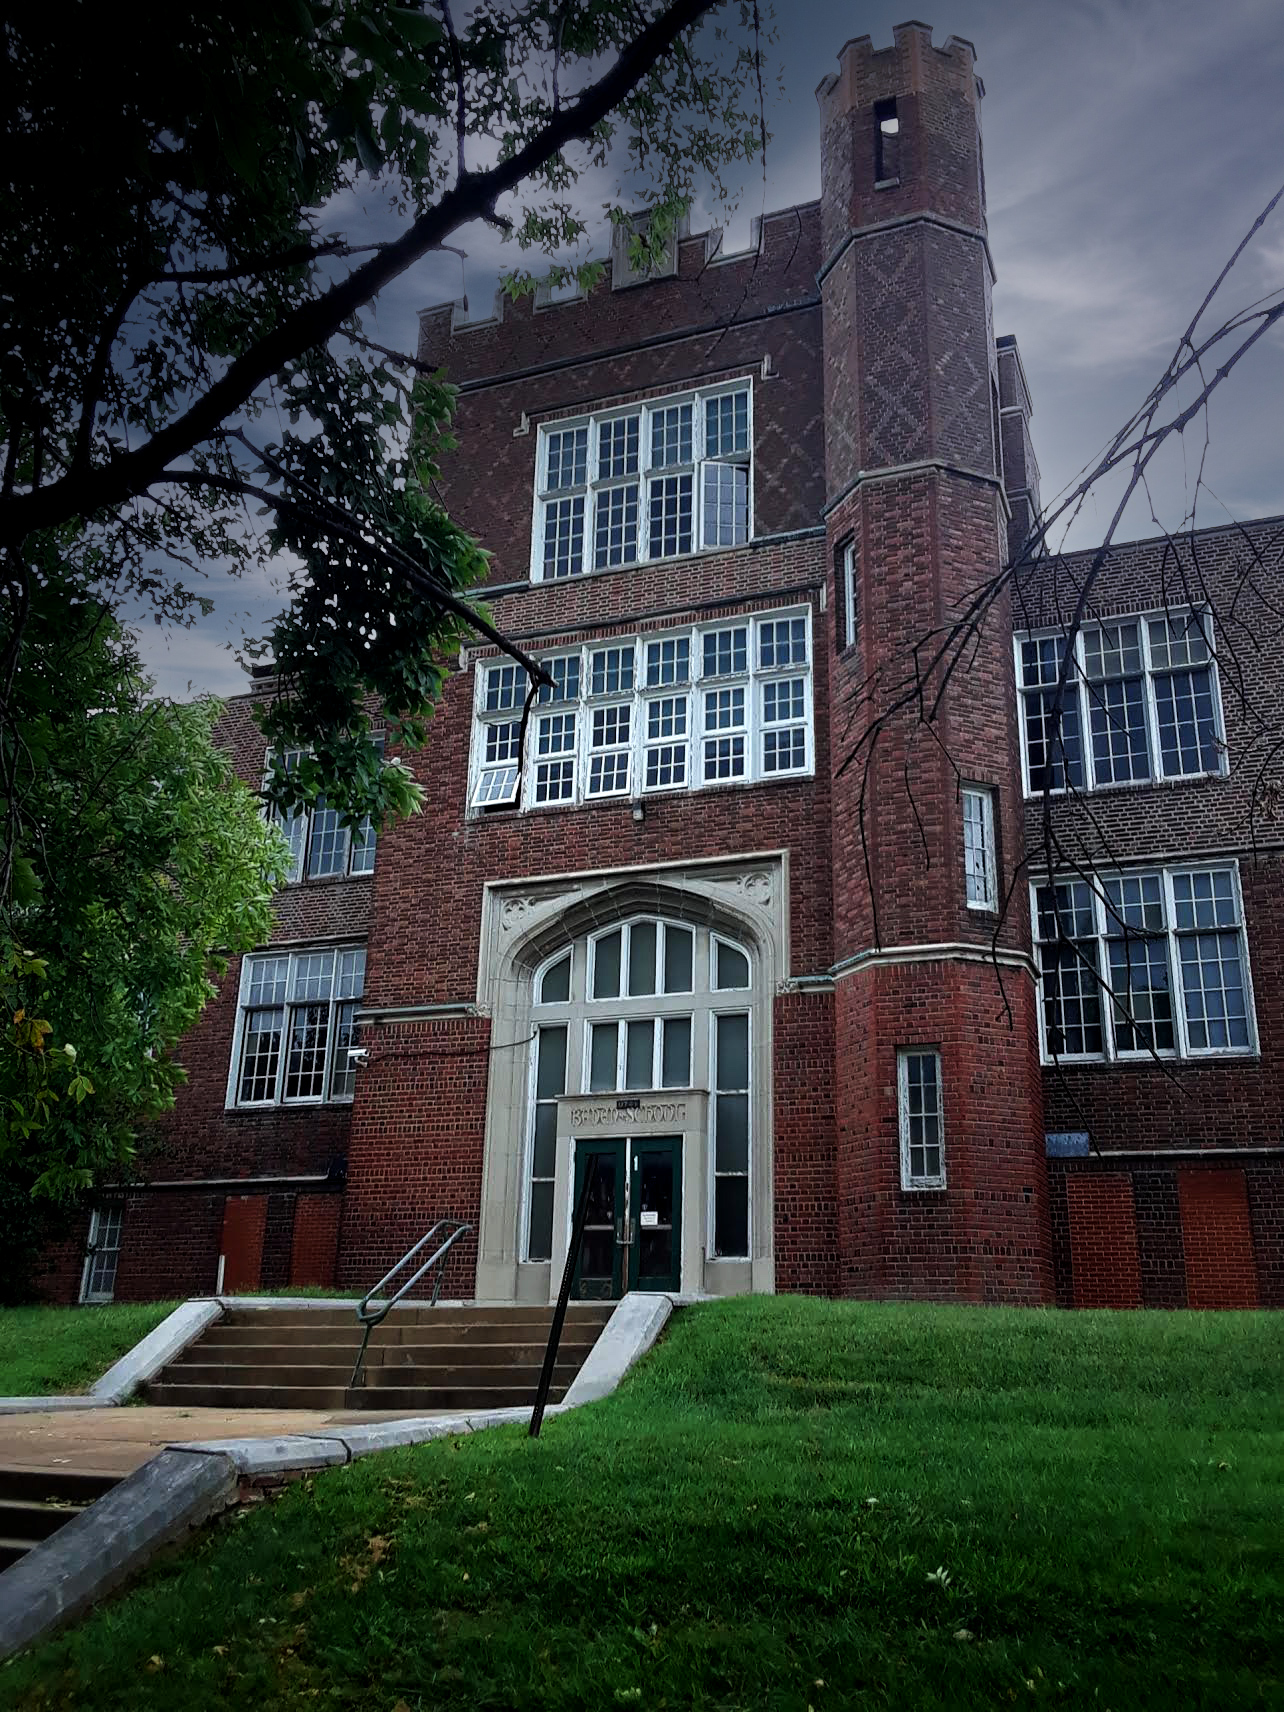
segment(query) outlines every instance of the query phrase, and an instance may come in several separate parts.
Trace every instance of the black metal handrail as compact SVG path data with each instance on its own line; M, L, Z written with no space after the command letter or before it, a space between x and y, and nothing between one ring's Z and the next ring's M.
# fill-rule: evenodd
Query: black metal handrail
M360 1385L368 1344L372 1331L381 1324L388 1314L435 1265L439 1265L428 1306L436 1306L443 1280L445 1258L456 1241L473 1228L470 1223L448 1219L437 1221L366 1294L356 1306L357 1318L365 1330L350 1381L350 1389ZM374 1302L379 1292L421 1252L444 1227L450 1232L427 1260L386 1300Z
M530 1437L536 1439L539 1435L551 1385L574 1272L579 1257L592 1187L596 1174L598 1156L594 1152L589 1157L579 1200L573 1220L567 1256L540 1377L529 1432Z

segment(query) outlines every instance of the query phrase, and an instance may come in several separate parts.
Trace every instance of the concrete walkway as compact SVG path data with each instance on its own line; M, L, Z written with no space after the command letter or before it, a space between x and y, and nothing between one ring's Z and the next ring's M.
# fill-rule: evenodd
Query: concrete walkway
M133 1472L168 1444L221 1439L305 1435L323 1428L423 1417L426 1412L333 1412L302 1410L252 1410L127 1406L64 1412L37 1412L0 1417L0 1466L13 1469L56 1470L124 1476Z

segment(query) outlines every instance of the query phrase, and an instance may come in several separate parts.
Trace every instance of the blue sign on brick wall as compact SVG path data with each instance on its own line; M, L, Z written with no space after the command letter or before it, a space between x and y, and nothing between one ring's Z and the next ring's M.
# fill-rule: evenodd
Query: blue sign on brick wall
M1083 1131L1073 1132L1045 1132L1045 1148L1047 1157L1080 1157L1089 1155L1089 1132Z

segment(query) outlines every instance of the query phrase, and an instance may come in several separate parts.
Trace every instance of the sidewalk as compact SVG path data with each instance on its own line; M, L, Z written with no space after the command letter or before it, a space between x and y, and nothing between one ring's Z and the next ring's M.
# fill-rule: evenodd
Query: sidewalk
M314 1432L321 1428L423 1417L425 1411L368 1411L248 1410L146 1406L126 1406L64 1412L34 1412L0 1417L0 1468L50 1470L127 1476L168 1444L229 1438L266 1437Z

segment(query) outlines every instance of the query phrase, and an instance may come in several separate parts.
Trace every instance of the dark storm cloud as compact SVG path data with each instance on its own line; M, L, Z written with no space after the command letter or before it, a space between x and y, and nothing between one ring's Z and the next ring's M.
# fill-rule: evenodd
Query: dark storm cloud
M1071 482L1145 395L1220 266L1284 177L1284 37L1278 0L1119 0L949 0L927 16L939 44L952 34L973 41L987 94L983 109L991 245L998 273L994 325L1018 338L1035 401L1034 436L1046 503ZM747 242L750 217L820 193L815 89L848 38L868 34L881 47L913 9L881 3L844 6L793 0L777 4L784 96L771 95L766 187L758 168L749 174L727 236L729 249ZM1215 404L1200 523L1284 511L1281 404L1284 399L1284 339L1265 339ZM469 255L463 271L453 254L430 258L383 295L376 307L380 339L413 351L419 308L468 293L471 315L488 315L498 271L519 259L488 227L477 227L458 239ZM236 626L222 617L166 648L158 631L142 638L162 689L181 694L187 682L228 693L244 683L223 643ZM1236 274L1226 309L1247 303L1284 280L1284 214L1277 214ZM1181 526L1203 440L1170 454L1153 483L1154 512L1162 526ZM1070 541L1087 546L1108 520L1115 497L1103 493L1088 508ZM379 200L372 190L368 207L354 203L333 212L355 240L367 234ZM242 581L226 605L265 619L277 601ZM1151 534L1157 526L1147 505L1137 503L1127 516L1123 536ZM593 209L611 192L607 182L587 188L583 205Z

